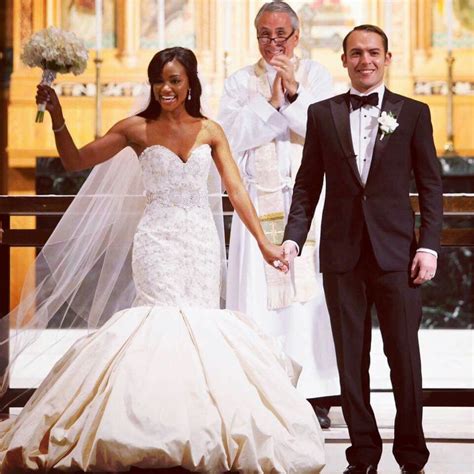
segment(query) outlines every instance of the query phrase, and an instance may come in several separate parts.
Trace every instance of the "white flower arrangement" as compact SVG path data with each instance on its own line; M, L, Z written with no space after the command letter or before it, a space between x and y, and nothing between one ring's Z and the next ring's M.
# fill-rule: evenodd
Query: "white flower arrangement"
M88 52L83 41L72 32L65 31L51 26L32 35L30 39L25 43L21 57L20 57L24 64L30 67L39 67L43 70L43 74L41 84L51 85L56 77L57 73L72 73L77 76L84 71L87 65L88 56ZM36 122L42 122L46 104L39 104L36 118Z
M383 111L378 119L379 127L382 133L380 139L381 141L385 136L393 133L399 125L394 114L390 110L389 112Z

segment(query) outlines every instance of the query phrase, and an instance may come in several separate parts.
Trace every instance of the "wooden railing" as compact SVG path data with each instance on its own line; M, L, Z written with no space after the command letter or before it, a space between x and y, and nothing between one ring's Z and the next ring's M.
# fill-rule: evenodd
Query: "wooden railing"
M11 229L10 220L11 216L61 216L66 210L75 196L0 196L0 318L9 313L10 309L10 247L41 247L47 240L53 229ZM424 406L474 406L474 389L434 389L424 389ZM444 216L474 217L474 194L444 194ZM469 246L474 246L474 218L472 225L466 228L444 228L442 235L442 245L446 247ZM30 389L14 389L10 388L2 400L1 406L15 398L15 406L23 406L34 390ZM9 360L8 345L2 345L0 349L0 373L4 372ZM413 209L418 213L418 195L411 195ZM232 207L228 199L224 196L224 210L232 213ZM330 404L335 405L340 405L339 397L327 397ZM3 340L8 330L0 326L0 339ZM372 392L385 392L390 390L376 389Z

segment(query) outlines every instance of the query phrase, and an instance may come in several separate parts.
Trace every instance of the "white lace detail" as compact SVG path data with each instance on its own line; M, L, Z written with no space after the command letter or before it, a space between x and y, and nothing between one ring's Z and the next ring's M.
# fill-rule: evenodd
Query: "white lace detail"
M134 239L133 256L133 271L137 294L134 305L196 306L215 308L219 307L220 263L220 253L219 240L207 197L207 180L212 159L209 145L201 145L192 151L187 161L183 162L174 152L160 145L155 145L146 149L140 156L143 178L147 199L147 205Z
M172 190L152 193L150 192L146 192L146 200L148 205L155 201L159 202L161 206L175 207L179 207L188 209L194 207L202 207L200 208L208 207L209 203L207 193L199 192L194 193L190 192L187 196L182 196L180 190L174 189Z

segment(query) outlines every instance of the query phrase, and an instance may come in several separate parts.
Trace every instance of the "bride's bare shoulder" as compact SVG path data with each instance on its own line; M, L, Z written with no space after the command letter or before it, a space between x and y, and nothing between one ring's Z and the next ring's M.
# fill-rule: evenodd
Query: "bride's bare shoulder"
M147 120L145 118L137 116L132 116L121 120L112 127L108 133L117 133L124 136L128 143L138 143L140 139L145 133Z
M145 118L135 115L123 119L116 123L115 126L117 126L121 128L127 128L131 127L142 126L146 124L147 120Z
M224 133L223 129L219 123L213 120L209 119L205 119L203 124L203 128L207 131L212 139L217 139L223 136L225 134Z

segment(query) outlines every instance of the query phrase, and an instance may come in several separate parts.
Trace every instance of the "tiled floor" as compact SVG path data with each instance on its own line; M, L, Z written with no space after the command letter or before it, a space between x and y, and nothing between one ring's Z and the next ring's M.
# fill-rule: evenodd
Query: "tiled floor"
M428 448L431 454L429 461L425 468L426 474L470 474L474 473L473 444L452 443L428 443ZM344 455L344 451L349 445L345 443L326 443L326 466L323 471L323 474L341 474L347 465ZM400 470L393 457L391 451L392 448L391 443L384 443L383 455L378 467L378 474L399 474Z
M431 455L425 470L427 474L474 474L474 408L464 408L426 407L424 411L424 429ZM392 394L374 394L371 398L381 434L384 441L382 458L379 467L379 474L399 474L399 468L392 455L394 405ZM342 473L347 464L345 457L345 450L348 446L349 436L339 407L331 409L332 428L324 431L326 438L326 467L322 473L327 474Z

